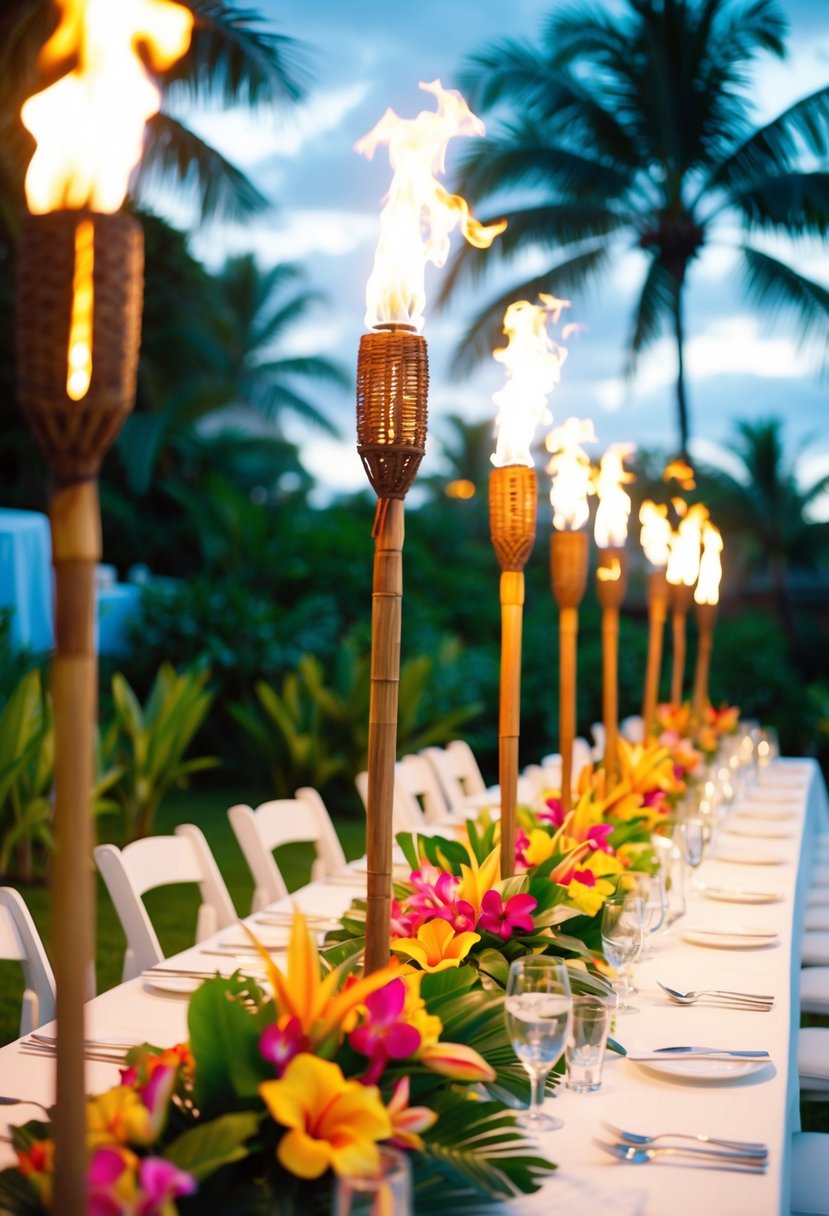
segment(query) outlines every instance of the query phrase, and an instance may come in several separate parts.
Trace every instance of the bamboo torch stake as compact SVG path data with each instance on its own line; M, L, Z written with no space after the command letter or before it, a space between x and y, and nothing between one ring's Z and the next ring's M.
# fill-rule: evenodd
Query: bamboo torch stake
M553 594L559 607L560 670L559 677L559 730L562 765L562 782L561 797L565 813L572 808L572 762L573 745L576 735L576 685L577 663L578 609L586 588L589 540L586 532L577 530L567 531L554 530L551 536L551 577Z
M673 657L671 691L671 702L675 705L681 704L686 660L687 634L687 616L693 601L693 587L680 583L671 585L673 646Z
M396 760L402 600L402 551L404 539L404 499L424 455L427 419L428 363L425 339L406 325L387 325L361 337L357 374L357 448L378 499L373 535L375 541L372 604L371 680L368 748L367 845L367 895L365 969L368 974L386 965L389 956L392 861L394 769Z
M693 712L697 720L701 719L709 700L708 692L710 663L713 641L713 634L718 611L718 604L696 604L696 616L699 630L698 647L693 694Z
M602 611L603 679L603 719L606 740L604 762L609 787L615 778L618 756L618 654L620 609L627 589L627 553L623 546L599 547L596 577L596 592Z
M489 485L490 524L492 542L500 565L501 645L499 720L499 777L501 808L501 878L509 877L514 873L520 722L520 698L524 588L524 569L534 542L537 511L537 494L535 469L520 465L509 465L491 469Z
M649 627L647 661L643 706L644 736L646 740L650 737L656 712L661 674L664 627L667 619L669 602L669 586L663 568L653 570L649 573L647 595Z
M17 335L20 404L53 471L56 487L50 507L55 578L56 651L51 669L55 728L55 841L52 896L54 961L57 996L56 1110L53 1121L56 1147L55 1206L68 1216L82 1216L86 1209L86 1143L84 1063L84 1004L93 961L94 891L91 863L94 729L97 705L97 661L94 648L95 568L101 556L101 529L96 477L103 457L134 403L143 285L143 239L140 226L132 217L59 211L23 218L19 256ZM68 396L67 349L81 264L89 273L83 289L91 294L88 385L79 398Z

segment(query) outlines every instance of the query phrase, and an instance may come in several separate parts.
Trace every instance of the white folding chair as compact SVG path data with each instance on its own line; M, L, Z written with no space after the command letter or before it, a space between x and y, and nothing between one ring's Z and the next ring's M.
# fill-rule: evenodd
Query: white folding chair
M638 744L644 742L644 720L641 715L631 715L622 719L620 723L620 733L629 743Z
M805 931L802 937L801 944L801 967L817 967L829 966L829 932L813 931Z
M395 766L395 786L401 786L401 799L406 798L411 801L410 813L413 818L416 809L421 812L427 823L434 823L451 817L451 811L443 792L434 769L427 758L421 755L410 754L401 758Z
M37 929L24 901L15 889L0 886L0 958L20 962L23 970L25 987L21 1003L20 1036L26 1035L55 1017L55 985L54 976Z
M801 1012L817 1014L825 1016L829 1015L829 967L816 966L803 968L800 973L800 1008Z
M163 886L192 882L199 884L202 900L198 914L195 940L200 941L237 921L238 917L210 848L201 830L196 825L187 824L176 827L174 836L154 836L135 841L120 849L110 843L94 848L94 857L127 938L122 980L132 979L162 961L164 955L142 899L147 891Z
M417 802L408 796L399 781L395 778L393 790L393 805L392 814L393 832L420 832L424 826L425 821L423 813ZM364 770L356 775L355 784L365 809L368 807L368 772Z
M792 1134L791 1181L790 1216L829 1216L829 1134L822 1132L798 1132Z
M464 740L457 739L450 742L446 747L447 754L451 756L454 764L455 770L468 797L477 797L487 794L487 787L476 758L469 744Z
M422 750L421 755L432 766L439 783L451 814L462 814L468 803L469 794L465 788L453 754L446 748L431 746Z
M254 879L255 885L251 910L256 912L271 903L288 895L288 890L273 854L274 849L284 844L307 842L315 844L315 856L311 872L312 879L317 880L343 869L346 864L346 859L328 812L318 792L309 786L297 790L295 799L279 799L266 802L255 809L243 804L236 804L228 810L229 820Z
M590 766L593 762L592 750L587 740L579 736L573 740L572 759L572 780L574 787L583 768ZM561 781L561 756L557 752L544 757L541 762L547 776L551 778L556 776L557 782L554 788L560 787Z
M798 1032L797 1062L801 1096L806 1095L815 1100L829 1100L829 1027L802 1027Z
M604 756L606 748L606 730L603 722L598 721L591 724L590 730L594 741L594 745L591 750L593 760L597 762L602 760Z

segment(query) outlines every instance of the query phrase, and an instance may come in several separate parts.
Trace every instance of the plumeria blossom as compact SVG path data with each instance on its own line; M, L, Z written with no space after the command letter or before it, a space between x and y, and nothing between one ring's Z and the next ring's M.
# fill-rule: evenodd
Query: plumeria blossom
M330 1167L337 1174L365 1175L376 1172L380 1164L377 1143L393 1135L392 1120L376 1087L345 1078L338 1064L303 1052L292 1059L281 1079L264 1082L259 1088L260 1095L275 1121L287 1129L277 1145L278 1161L295 1176L308 1179L318 1178Z
M528 894L516 894L505 901L497 890L491 889L485 893L482 899L481 912L478 922L479 928L500 938L505 941L512 937L515 932L533 933L535 927L532 914L538 904L538 900Z
M402 978L396 978L368 996L365 1003L366 1017L356 1029L351 1032L348 1039L350 1046L358 1053L369 1057L369 1065L362 1079L364 1083L375 1083L381 1076L388 1060L401 1060L414 1055L422 1045L419 1031L402 1019L406 996L406 988Z
M410 1090L410 1081L408 1075L397 1082L387 1108L392 1124L393 1134L389 1142L392 1146L412 1151L422 1151L423 1141L419 1133L427 1130L434 1125L438 1117L436 1113L427 1107L409 1106Z
M422 924L413 938L397 939L392 942L392 949L417 963L424 971L435 972L459 966L474 944L480 941L480 935L473 932L456 933L450 924L441 918L436 918Z
M290 1061L298 1054L309 1051L310 1043L308 1037L303 1033L299 1020L296 1016L282 1017L278 1022L267 1026L263 1031L259 1040L259 1047L262 1057L275 1065L277 1076L281 1077Z

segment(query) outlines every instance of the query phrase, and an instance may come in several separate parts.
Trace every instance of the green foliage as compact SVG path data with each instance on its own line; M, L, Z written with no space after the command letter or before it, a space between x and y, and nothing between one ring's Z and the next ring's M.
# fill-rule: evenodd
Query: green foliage
M163 663L143 707L124 676L117 672L112 681L114 716L103 737L102 753L120 772L111 792L123 815L127 841L149 835L160 802L173 785L182 784L193 773L216 766L220 762L211 756L185 760L184 756L213 703L215 693L206 687L210 676L209 670L195 668L178 673L170 663Z
M51 799L54 743L51 707L38 669L24 675L9 696L0 715L0 873L9 874L16 850L22 879L31 877L31 848L34 843L51 849L53 841L51 825Z

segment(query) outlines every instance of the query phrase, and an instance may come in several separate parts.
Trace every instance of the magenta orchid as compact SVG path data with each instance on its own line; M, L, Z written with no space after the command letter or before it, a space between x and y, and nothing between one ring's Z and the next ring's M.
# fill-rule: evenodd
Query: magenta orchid
M139 1180L143 1199L137 1207L136 1216L164 1216L175 1209L171 1206L177 1198L195 1193L197 1184L193 1176L179 1169L171 1162L158 1157L147 1157L142 1160L139 1169Z
M88 1216L171 1216L175 1211L175 1199L195 1193L198 1184L193 1176L181 1170L171 1162L157 1157L140 1158L123 1146L108 1145L98 1148L92 1157L87 1175L88 1195L86 1211Z
M475 909L467 900L455 898L460 886L460 879L448 872L439 871L434 867L429 866L412 873L411 879L415 889L412 895L406 901L408 908L419 912L419 920L409 927L409 932L399 936L411 936L424 921L439 918L446 920L457 933L474 931L475 925Z
M281 1022L268 1025L262 1032L259 1041L259 1049L263 1058L274 1064L278 1078L281 1078L290 1061L298 1054L310 1050L310 1041L302 1031L299 1017L293 1016L282 1024Z
M539 811L538 816L539 821L549 823L554 827L559 828L563 825L566 815L564 804L560 798L554 796L550 796L545 799L545 809Z
M613 856L615 851L609 842L609 838L614 829L614 825L610 824L598 824L589 828L586 835L586 839L590 842L593 848Z
M532 933L535 927L531 913L535 910L538 901L533 896L517 894L505 901L497 890L491 888L483 896L481 904L481 913L478 920L478 928L506 941L516 932Z
M421 1036L418 1030L401 1019L406 999L406 988L402 979L396 978L369 995L364 1003L369 1017L349 1035L349 1044L358 1053L369 1057L368 1067L362 1078L363 1083L369 1085L376 1083L389 1060L403 1059L414 1054L421 1047Z

